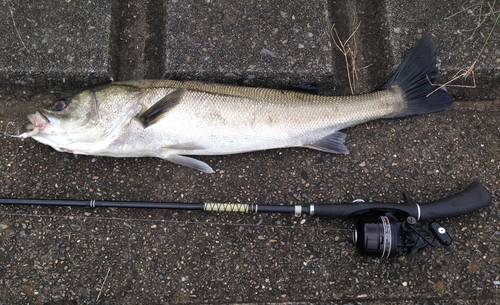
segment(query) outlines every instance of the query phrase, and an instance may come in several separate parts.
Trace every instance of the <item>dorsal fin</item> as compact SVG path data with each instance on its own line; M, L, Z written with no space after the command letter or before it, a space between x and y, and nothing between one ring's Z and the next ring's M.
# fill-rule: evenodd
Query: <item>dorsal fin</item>
M313 83L298 83L300 84L289 86L284 89L289 90L297 92L312 94L321 95L325 95L325 90L322 88Z

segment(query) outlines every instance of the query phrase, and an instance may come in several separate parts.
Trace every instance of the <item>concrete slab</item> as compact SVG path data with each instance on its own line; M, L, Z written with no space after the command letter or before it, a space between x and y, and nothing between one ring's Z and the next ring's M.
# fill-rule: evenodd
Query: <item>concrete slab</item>
M165 5L165 78L195 79L260 86L278 86L295 85L302 82L316 83L333 87L331 79L333 74L332 45L328 32L331 24L328 9L328 2L324 0L279 2L273 1L260 1L251 5L242 6L240 1L214 1L192 2L166 0Z
M420 1L388 0L385 4L387 11L387 21L388 31L385 37L392 53L393 51L394 67L400 62L407 49L423 34L432 34L435 38L440 71L438 83L444 83L465 72L478 59L471 74L466 79L460 78L449 86L449 91L458 99L464 100L471 99L491 100L500 97L500 25L497 21L500 17L500 3L487 1L469 1L462 4L452 0L448 1ZM476 88L466 88L474 85Z
M0 81L4 87L11 85L18 86L25 90L29 87L40 89L74 88L80 86L90 86L108 81L111 76L109 72L109 47L111 19L111 0L92 2L79 0L45 3L39 3L23 1L4 1L0 13Z

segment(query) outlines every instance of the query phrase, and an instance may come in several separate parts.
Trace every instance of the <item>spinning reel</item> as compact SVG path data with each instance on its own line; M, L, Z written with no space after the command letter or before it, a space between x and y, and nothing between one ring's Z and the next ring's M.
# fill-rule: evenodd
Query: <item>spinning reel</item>
M436 246L436 241L445 246L451 245L452 239L446 229L436 222L432 222L429 226L429 230L432 235L421 226L413 216L408 216L403 220L394 213L388 212L383 215L364 216L359 219L356 227L353 231L353 241L358 247L361 253L382 258L395 256L417 252L429 245Z

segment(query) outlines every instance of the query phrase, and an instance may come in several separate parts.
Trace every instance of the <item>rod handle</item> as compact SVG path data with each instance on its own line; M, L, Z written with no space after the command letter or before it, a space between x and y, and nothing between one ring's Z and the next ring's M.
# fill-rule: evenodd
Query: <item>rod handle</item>
M421 211L420 219L422 220L446 218L466 214L487 206L491 203L491 196L488 190L483 185L478 182L474 182L467 187L467 188L460 192L445 198L430 202L419 204Z
M448 197L434 201L420 204L408 203L403 204L376 202L359 202L325 205L312 205L310 214L313 215L337 218L346 218L360 215L365 213L378 211L381 212L400 212L404 214L413 216L418 220L439 219L466 214L487 206L491 203L491 198L490 194L486 188L478 182L474 182L462 191Z

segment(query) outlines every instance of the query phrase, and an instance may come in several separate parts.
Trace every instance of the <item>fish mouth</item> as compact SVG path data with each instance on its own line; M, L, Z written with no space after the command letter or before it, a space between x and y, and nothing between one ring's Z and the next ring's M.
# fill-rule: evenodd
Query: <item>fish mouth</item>
M34 112L36 113L30 114L26 117L29 119L30 123L25 124L22 128L24 132L18 137L25 138L31 137L36 135L48 125L50 124L50 120L42 113L39 111Z

